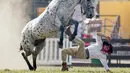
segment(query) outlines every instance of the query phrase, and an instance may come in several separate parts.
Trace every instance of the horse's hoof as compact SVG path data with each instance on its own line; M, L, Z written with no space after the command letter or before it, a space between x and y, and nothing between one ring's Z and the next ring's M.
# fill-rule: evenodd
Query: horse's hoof
M34 71L35 69L32 67L29 68L30 71Z
M4 69L4 71L12 71L9 69Z
M34 68L33 71L36 71L36 68Z
M58 42L58 48L63 48L63 43Z
M58 48L61 48L62 50L63 46L64 45L59 45L58 43Z
M59 45L58 47L62 49L63 47L63 45Z

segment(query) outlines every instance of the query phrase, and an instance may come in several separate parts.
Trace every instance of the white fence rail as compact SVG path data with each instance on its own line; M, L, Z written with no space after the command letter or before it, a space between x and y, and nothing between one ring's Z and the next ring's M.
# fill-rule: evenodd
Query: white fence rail
M56 42L60 39L56 38L47 38L46 41L46 45L43 49L38 56L37 63L39 65L60 65L62 61L61 60L61 50L62 49L58 48L58 43ZM71 42L66 38L65 40L64 38L63 44L64 42L63 47L64 48L72 47L72 42ZM71 62L72 57L70 56L68 56L67 61L70 66Z

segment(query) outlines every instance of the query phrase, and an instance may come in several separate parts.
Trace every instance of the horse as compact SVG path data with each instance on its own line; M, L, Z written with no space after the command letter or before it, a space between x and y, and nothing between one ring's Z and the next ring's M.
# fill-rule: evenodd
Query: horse
M61 43L63 40L63 33L65 29L65 27L70 26L68 25L74 24L75 26L74 32L72 36L73 36L73 40L75 35L76 36L77 35L77 31L78 23L77 21L72 19L72 16L75 10L74 9L76 5L81 4L81 6L83 10L83 14L90 18L94 16L94 8L92 2L92 0L52 0L43 13L36 18L28 22L24 28L23 29L21 35L20 49L22 57L23 57L26 62L28 66L29 70L36 70L37 68L36 62L37 56L43 48L44 47L46 43L45 44L45 39L51 37L55 35L59 32L59 28L61 33L60 36ZM28 59L28 55L29 56L32 55L33 63L33 67L30 63ZM88 4L89 5L84 4L86 1Z

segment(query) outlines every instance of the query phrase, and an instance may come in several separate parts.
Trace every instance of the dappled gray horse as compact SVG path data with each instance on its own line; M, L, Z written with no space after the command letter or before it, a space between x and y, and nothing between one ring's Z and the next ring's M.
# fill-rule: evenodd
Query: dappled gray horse
M28 66L30 70L36 70L37 66L36 65L36 60L37 56L41 50L42 50L45 45L45 39L49 37L51 37L55 35L59 32L59 28L61 33L60 35L60 39L59 44L62 45L63 37L63 33L66 26L73 24L75 25L75 27L73 35L72 34L71 39L72 41L77 34L77 32L78 22L72 19L72 16L75 10L74 9L76 5L81 4L81 6L83 10L83 14L86 15L86 18L92 18L94 15L94 7L92 2L94 2L91 0L52 0L51 2L46 9L41 15L27 23L27 24L24 28L22 32L20 46L20 50L24 52L21 53ZM33 67L30 63L27 57L32 54L33 60Z

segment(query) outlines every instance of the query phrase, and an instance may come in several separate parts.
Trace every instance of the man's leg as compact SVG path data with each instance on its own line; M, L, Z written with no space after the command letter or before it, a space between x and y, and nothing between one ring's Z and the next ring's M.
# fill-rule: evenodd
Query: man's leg
M62 52L62 71L68 71L68 67L66 61L67 55L76 56L76 52L78 51L78 47L76 48L71 48L63 49Z
M79 46L78 48L78 46L74 48L63 49L62 52L62 62L63 60L62 67L62 71L66 71L64 70L68 71L67 62L66 64L66 59L67 55L76 56L77 58L86 59L86 55L84 47L84 43L81 39L76 37L74 40Z
M79 47L77 53L74 55L79 58L83 58L84 55L85 57L85 47L84 40L83 42L80 38L76 37L74 39L74 43L75 41L78 46L79 44ZM68 36L72 35L70 28L71 27L68 27L65 32ZM81 53L82 53L82 54L81 55Z
M77 37L76 36L74 40L77 44L78 46L79 44L78 52L77 50L76 56L77 58L86 59L85 46L84 42L79 38Z

